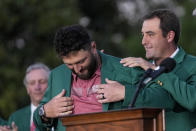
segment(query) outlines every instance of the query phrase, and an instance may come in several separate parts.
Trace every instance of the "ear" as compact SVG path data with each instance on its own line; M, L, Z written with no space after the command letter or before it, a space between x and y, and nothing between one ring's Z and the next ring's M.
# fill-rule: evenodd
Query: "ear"
M94 52L95 54L96 50L96 45L95 41L92 41L91 44L91 48L92 52Z
M175 33L174 31L169 31L167 35L167 39L168 43L170 43L174 41Z

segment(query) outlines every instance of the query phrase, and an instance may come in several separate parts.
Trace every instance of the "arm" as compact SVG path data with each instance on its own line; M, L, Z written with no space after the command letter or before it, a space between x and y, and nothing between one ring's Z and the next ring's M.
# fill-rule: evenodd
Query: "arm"
M142 58L132 57L129 57L121 59L120 63L124 65L122 66L133 67L140 67L145 70L149 69L148 68L154 69L157 67L155 65L147 61Z
M159 79L163 84L162 88L169 92L178 104L179 104L183 107L191 111L194 111L196 108L196 74L194 69L195 67L193 62L188 62L192 65L189 65L185 62L183 62L182 67L177 71L175 72L182 72L178 74L177 75L171 72L171 73L164 74L160 75L157 79ZM142 67L144 70L148 68L156 69L149 64L152 64L148 62L141 58L129 57L121 60L121 63L125 66L133 67L136 66ZM185 74L183 73L184 71L185 73Z
M169 109L173 109L175 104L175 102L171 96L170 97L169 93L160 87L156 82L152 81L146 87L141 90L135 104L136 107L153 107ZM107 84L101 84L97 93L99 94L97 97L98 101L101 103L105 103L119 101L124 99L123 106L124 107L126 108L130 106L129 105L134 95L136 90L135 86L128 84L123 85L118 82L105 79ZM105 99L103 99L102 94L104 94Z
M196 74L194 74L187 79L187 81L185 81L181 79L176 75L173 73L169 73L167 74L163 74L158 78L164 83L163 88L169 92L179 104L185 108L186 108L191 111L194 111L196 108Z
M52 74L51 72L49 79L49 85L44 96L44 97L41 102L39 107L35 110L34 115L34 116L33 120L37 128L39 128L39 130L42 130L47 127L51 127L55 125L58 119L57 118L62 116L67 115L72 113L73 106L73 102L72 98L63 96L65 95L65 90L63 89L60 93L55 96L52 95L57 94L53 92L55 91L58 92L56 88L52 86ZM43 115L45 116L40 117L39 112L40 108L43 104L45 114Z

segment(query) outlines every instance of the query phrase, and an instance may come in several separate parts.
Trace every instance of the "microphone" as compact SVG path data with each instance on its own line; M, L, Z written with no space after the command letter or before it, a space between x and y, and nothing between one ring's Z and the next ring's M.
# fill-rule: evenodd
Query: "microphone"
M140 81L142 82L146 80L151 74L153 71L151 68L148 68L145 72Z
M160 64L160 68L158 70L154 71L150 68L145 72L142 78L139 83L133 98L131 104L130 108L133 108L135 104L137 97L141 88L143 88L146 84L152 80L153 80L161 74L163 73L167 73L172 71L176 65L176 63L174 59L170 58L167 58L163 60Z
M173 69L176 65L176 63L174 59L170 58L167 58L163 60L160 64L160 68L159 69L154 71L155 72L151 72L153 73L149 75L151 76L149 76L145 79L143 81L144 86L149 82L157 77L161 74L163 73L167 73L173 70Z

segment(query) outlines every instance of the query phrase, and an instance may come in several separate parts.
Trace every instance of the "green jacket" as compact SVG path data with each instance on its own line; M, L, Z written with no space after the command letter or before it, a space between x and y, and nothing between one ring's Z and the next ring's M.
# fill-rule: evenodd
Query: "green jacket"
M182 48L180 48L180 49L176 56L175 55L176 66L172 72L165 74L165 73L161 75L154 80L148 83L141 91L137 99L136 103L136 107L156 107L165 108L166 110L166 131L189 131L193 128L196 127L196 112L192 112L195 110L196 105L195 100L196 102L196 93L188 89L191 88L193 89L191 90L195 90L196 80L196 58L192 56L186 54ZM129 103L130 103L132 97L136 89L132 88L125 88L127 89L125 98L128 104ZM167 92L166 93L167 90L170 94L169 96ZM150 101L155 101L151 103L150 102Z
M13 120L15 123L18 127L18 131L30 131L30 124L31 110L30 106L30 105L23 108L18 110L12 114L11 115L9 118L8 123L10 125L10 127Z
M99 54L101 57L102 64L101 67L101 83L105 83L105 78L109 78L109 79L118 81L123 84L135 85L138 81L140 76L144 72L139 68L127 68L123 67L120 63L120 59L115 57L104 54L99 52ZM71 85L72 77L71 70L67 68L65 64L63 64L53 70L52 71L49 78L49 84L43 99L40 105L44 104L51 100L52 98L58 94L64 89L66 90L66 96L70 96L71 90ZM123 104L123 101L119 101L119 102L103 104L103 111L111 110L116 109L122 109L121 105ZM40 131L43 127L50 126L50 124L46 124L41 122L41 120L38 112L39 108L39 106L36 111L34 113L34 122L37 128L38 127ZM57 125L55 130L62 131L66 129L62 126L62 125L61 121L56 119L53 123L53 125Z
M164 87L163 85L163 88L167 90L174 98L179 104L192 112L196 110L196 57L187 54L181 49L179 53L177 54L175 58L177 65L177 66L173 72L169 73L166 76L165 74L160 77L161 80L163 81L167 81Z
M169 117L165 123L169 125L167 126L171 126L176 123L178 131L182 130L183 131L188 131L191 129L196 127L196 57L186 54L184 50L180 48L180 49L179 53L175 56L176 64L176 68L170 73L161 75L158 79L164 83L164 84L163 88L167 90L173 97L177 103L176 104L176 112L172 113L172 117ZM182 123L184 124L179 124Z

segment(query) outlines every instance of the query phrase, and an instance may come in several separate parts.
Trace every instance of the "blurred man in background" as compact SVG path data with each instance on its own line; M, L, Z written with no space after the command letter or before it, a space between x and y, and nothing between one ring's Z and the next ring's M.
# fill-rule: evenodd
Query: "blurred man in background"
M8 124L11 125L14 121L16 125L17 126L19 131L33 131L35 130L35 126L33 122L33 113L40 103L48 86L48 79L50 71L48 67L45 65L41 63L36 63L31 65L27 68L26 73L24 79L24 84L31 101L31 104L23 108L18 110L12 114L9 118Z

